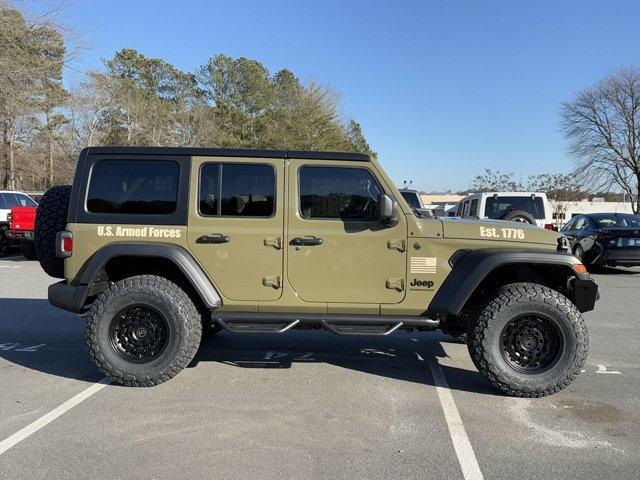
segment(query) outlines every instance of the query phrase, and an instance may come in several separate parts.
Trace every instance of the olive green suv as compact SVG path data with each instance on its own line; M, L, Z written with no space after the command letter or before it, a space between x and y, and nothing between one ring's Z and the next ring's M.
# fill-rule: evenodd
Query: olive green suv
M49 300L53 305L86 316L85 342L97 367L114 381L127 386L151 386L166 381L183 369L197 353L203 329L223 329L236 333L281 333L291 329L325 329L339 335L386 335L400 329L425 331L439 329L452 334L466 334L469 351L477 368L495 387L510 395L533 397L554 393L569 384L579 373L588 351L587 330L581 313L593 309L598 289L578 259L569 254L566 239L553 232L511 222L424 217L406 202L379 164L366 155L349 153L175 148L92 147L81 151L73 185L50 188L40 203L36 218L35 243L41 265L49 275L65 279L49 287Z

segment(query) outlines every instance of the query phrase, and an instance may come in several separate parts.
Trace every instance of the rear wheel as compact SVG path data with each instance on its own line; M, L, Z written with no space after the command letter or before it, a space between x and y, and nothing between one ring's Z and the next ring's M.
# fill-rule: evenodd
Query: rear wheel
M153 386L169 380L187 366L196 354L201 339L202 327L197 309L187 294L175 284L162 277L146 275L124 279L113 284L96 299L87 318L85 332L85 341L95 365L110 379L124 386Z
M0 257L4 257L5 256L9 253L10 247L10 242L8 238L6 237L5 233L7 229L6 227L1 227L0 225Z
M488 379L494 387L509 395L524 397L542 397L556 392L568 386L579 373L587 357L588 345L587 331L581 314L567 298L555 291L538 284L517 283L502 287L481 307L470 325L467 344L471 356L480 373Z

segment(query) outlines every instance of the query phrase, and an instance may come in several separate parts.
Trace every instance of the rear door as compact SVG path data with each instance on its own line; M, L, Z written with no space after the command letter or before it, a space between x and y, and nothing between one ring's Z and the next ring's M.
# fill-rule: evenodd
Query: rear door
M244 301L254 304L258 301L272 301L281 297L283 268L283 231L284 159L255 158L194 157L192 164L191 185L191 212L189 216L188 243L190 249L226 299Z
M390 191L367 162L362 162L291 159L289 166L289 191L287 255L288 275L289 282L302 300L310 302L344 303L391 304L401 302L405 294L407 223L400 211L398 225L388 228L374 219L378 194Z

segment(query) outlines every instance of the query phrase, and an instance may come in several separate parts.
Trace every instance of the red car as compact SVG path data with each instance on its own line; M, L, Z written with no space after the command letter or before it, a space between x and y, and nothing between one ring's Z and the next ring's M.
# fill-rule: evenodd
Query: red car
M36 206L16 206L11 208L11 212L6 216L9 223L9 228L5 233L6 237L11 240L20 242L21 250L25 258L31 260L36 259L36 254L33 241L34 237L34 229L36 210Z

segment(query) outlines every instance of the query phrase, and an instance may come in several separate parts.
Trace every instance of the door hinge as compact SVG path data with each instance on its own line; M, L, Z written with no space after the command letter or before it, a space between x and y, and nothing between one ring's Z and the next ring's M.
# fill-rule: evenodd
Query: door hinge
M282 248L282 240L280 236L269 236L264 239L264 245L268 247L270 246L273 247L278 250Z
M404 290L404 279L400 278L390 278L386 280L386 288L389 289L393 289L400 292Z
M406 248L406 244L405 240L389 240L387 243L388 248L391 249L396 249L401 252L405 252Z
M269 286L275 289L279 289L281 286L281 277L279 276L267 276L262 278L262 284L265 286Z

